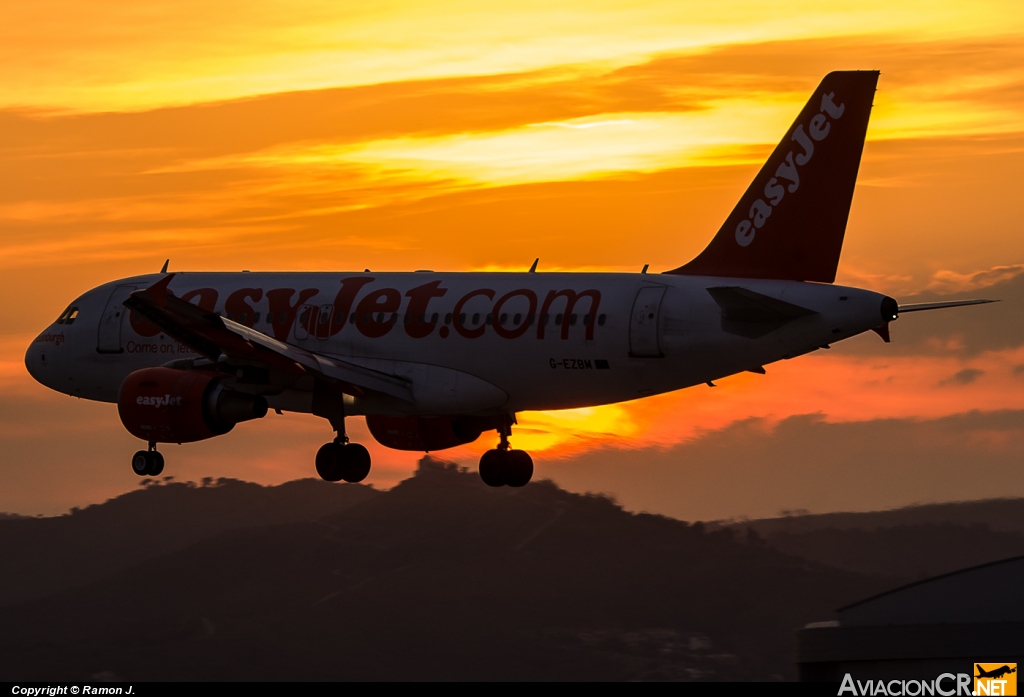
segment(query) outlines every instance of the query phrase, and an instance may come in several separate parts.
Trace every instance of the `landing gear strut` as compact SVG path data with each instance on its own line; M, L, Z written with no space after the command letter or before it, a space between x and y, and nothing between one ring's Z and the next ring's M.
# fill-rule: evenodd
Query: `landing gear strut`
M352 483L362 482L369 473L371 466L370 454L364 446L356 443L350 443L345 431L343 420L336 422L332 419L332 425L337 429L337 436L334 441L323 445L317 453L315 462L318 475L325 481L334 482L343 480Z
M531 479L534 470L534 466L531 456L525 451L511 449L508 439L511 434L512 419L510 416L498 431L501 439L498 447L484 453L480 459L479 470L481 478L487 486L496 487L504 486L519 487L525 486Z
M150 442L148 450L140 450L132 457L132 468L135 473L140 476L157 476L162 473L164 466L164 458L156 449L156 442Z

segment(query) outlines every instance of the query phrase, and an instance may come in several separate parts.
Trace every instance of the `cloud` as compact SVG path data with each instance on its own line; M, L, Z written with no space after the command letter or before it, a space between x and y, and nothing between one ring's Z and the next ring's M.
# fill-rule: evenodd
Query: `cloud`
M1024 411L971 412L932 420L887 419L831 424L814 415L792 416L773 427L759 419L746 420L668 449L606 449L569 459L538 463L538 472L575 491L611 492L627 509L657 512L688 520L775 516L784 510L806 509L812 512L880 510L918 503L1024 496L1024 473L1019 466L1019 454L1024 446Z
M731 69L752 53L744 48L751 43L817 40L819 50L800 56L783 53L762 68L763 73L788 74L811 67L821 74L837 63L907 69L919 65L916 83L937 54L928 39L952 37L962 45L966 40L1019 33L1012 5L941 0L927 4L927 10L875 0L836 4L798 0L782 6L742 0L706 5L653 0L640 4L616 1L596 3L571 0L555 5L534 2L482 6L449 0L426 6L406 0L392 0L367 8L305 0L253 0L242 13L233 5L185 1L150 0L126 10L120 2L97 0L86 8L66 0L11 7L0 30L0 64L18 67L0 75L2 103L96 110L135 110L159 105L204 102L284 91L528 71L567 65L630 65L665 52L702 54L724 46L738 46ZM946 63L975 65L979 56L954 44ZM859 54L845 50L850 40L863 46ZM987 60L990 75L998 74L999 61ZM904 44L901 51L886 50L893 42Z
M1024 264L1013 264L997 266L992 268L963 273L945 269L937 271L933 274L932 281L927 285L928 290L944 295L990 287L998 283L1011 280L1024 273Z
M966 368L959 371L948 378L941 381L939 385L948 385L953 384L966 385L972 383L985 374L985 371L971 368Z

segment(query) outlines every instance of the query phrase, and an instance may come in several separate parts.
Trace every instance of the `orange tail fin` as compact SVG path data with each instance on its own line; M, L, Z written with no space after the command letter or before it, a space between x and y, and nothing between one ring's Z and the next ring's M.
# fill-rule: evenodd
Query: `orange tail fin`
M879 71L845 71L827 74L707 248L689 263L666 274L834 282Z

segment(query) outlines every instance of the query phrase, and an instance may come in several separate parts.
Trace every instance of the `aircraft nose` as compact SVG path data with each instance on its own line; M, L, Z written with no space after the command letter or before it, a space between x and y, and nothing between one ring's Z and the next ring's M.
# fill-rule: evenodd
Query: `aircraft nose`
M58 389L53 385L56 381L54 353L55 343L41 340L47 335L43 334L30 345L26 351L25 358L25 365L28 372L37 382L52 389Z
M33 342L28 348L25 355L25 366L30 375L38 382L45 384L44 375L44 369L46 366L46 351L37 342Z

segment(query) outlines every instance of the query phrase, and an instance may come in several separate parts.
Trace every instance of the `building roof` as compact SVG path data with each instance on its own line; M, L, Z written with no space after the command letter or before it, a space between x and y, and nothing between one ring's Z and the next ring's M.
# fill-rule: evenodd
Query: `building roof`
M1024 555L965 569L910 584L840 608L837 612L842 627L868 626L1024 622Z

